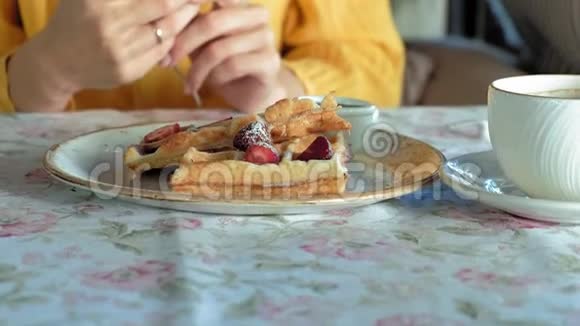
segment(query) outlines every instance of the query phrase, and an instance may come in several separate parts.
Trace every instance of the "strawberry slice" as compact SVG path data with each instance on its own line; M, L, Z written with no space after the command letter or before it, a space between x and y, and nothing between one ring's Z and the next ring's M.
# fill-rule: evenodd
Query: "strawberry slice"
M297 160L301 161L320 160L330 160L334 156L334 152L332 146L330 142L327 137L322 136L318 136L314 141L304 152L297 157Z
M175 124L162 127L155 130L151 132L144 137L144 143L152 143L160 141L180 132L181 128L179 124L175 122Z
M267 164L276 164L280 162L280 156L275 148L271 145L267 143L259 143L250 146L246 151L245 155L244 160L251 163L260 165Z

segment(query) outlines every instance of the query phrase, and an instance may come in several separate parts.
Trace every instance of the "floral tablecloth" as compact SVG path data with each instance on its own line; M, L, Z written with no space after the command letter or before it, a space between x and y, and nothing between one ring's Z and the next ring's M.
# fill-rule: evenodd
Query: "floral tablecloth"
M439 183L422 192L361 209L348 209L307 216L243 217L200 215L142 207L115 200L99 200L90 194L52 181L41 169L41 157L50 145L75 135L103 127L153 121L220 118L225 112L165 111L122 113L113 110L57 115L32 114L0 117L0 312L0 325L374 325L378 326L449 325L580 325L580 228L527 221L460 199ZM485 130L486 109L473 107L461 109L406 109L386 114L398 131L429 142L449 156L490 149Z

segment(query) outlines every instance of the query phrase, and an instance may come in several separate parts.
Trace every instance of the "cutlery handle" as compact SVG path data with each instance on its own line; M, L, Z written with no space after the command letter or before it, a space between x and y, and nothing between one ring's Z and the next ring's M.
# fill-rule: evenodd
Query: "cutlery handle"
M194 91L192 95L195 102L198 107L201 107L203 104L198 92L196 91ZM186 80L186 76L180 71L178 67L175 67L174 70L180 77L185 83Z

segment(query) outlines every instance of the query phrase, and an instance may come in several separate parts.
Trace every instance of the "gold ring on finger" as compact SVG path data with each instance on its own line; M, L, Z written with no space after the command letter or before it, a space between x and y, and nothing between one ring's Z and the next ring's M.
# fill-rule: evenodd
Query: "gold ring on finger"
M154 25L154 30L155 36L157 40L158 43L161 44L163 43L165 35L164 30L158 26Z

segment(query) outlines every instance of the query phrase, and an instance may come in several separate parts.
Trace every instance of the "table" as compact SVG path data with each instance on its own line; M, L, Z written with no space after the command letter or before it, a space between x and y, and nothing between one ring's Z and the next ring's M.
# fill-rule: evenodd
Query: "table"
M462 200L438 183L420 193L368 207L328 212L322 215L300 216L251 217L211 216L153 209L114 200L101 200L92 195L52 181L41 168L40 158L50 145L80 133L109 126L179 119L217 119L228 113L217 111L163 111L121 113L116 110L53 115L33 114L0 117L0 309L0 325L378 325L580 325L580 229L519 219L495 210ZM460 109L404 109L387 113L389 121L400 132L427 141L443 151L449 157L491 148L484 132L475 124L452 128L448 125L463 121L485 121L487 111L479 106Z

